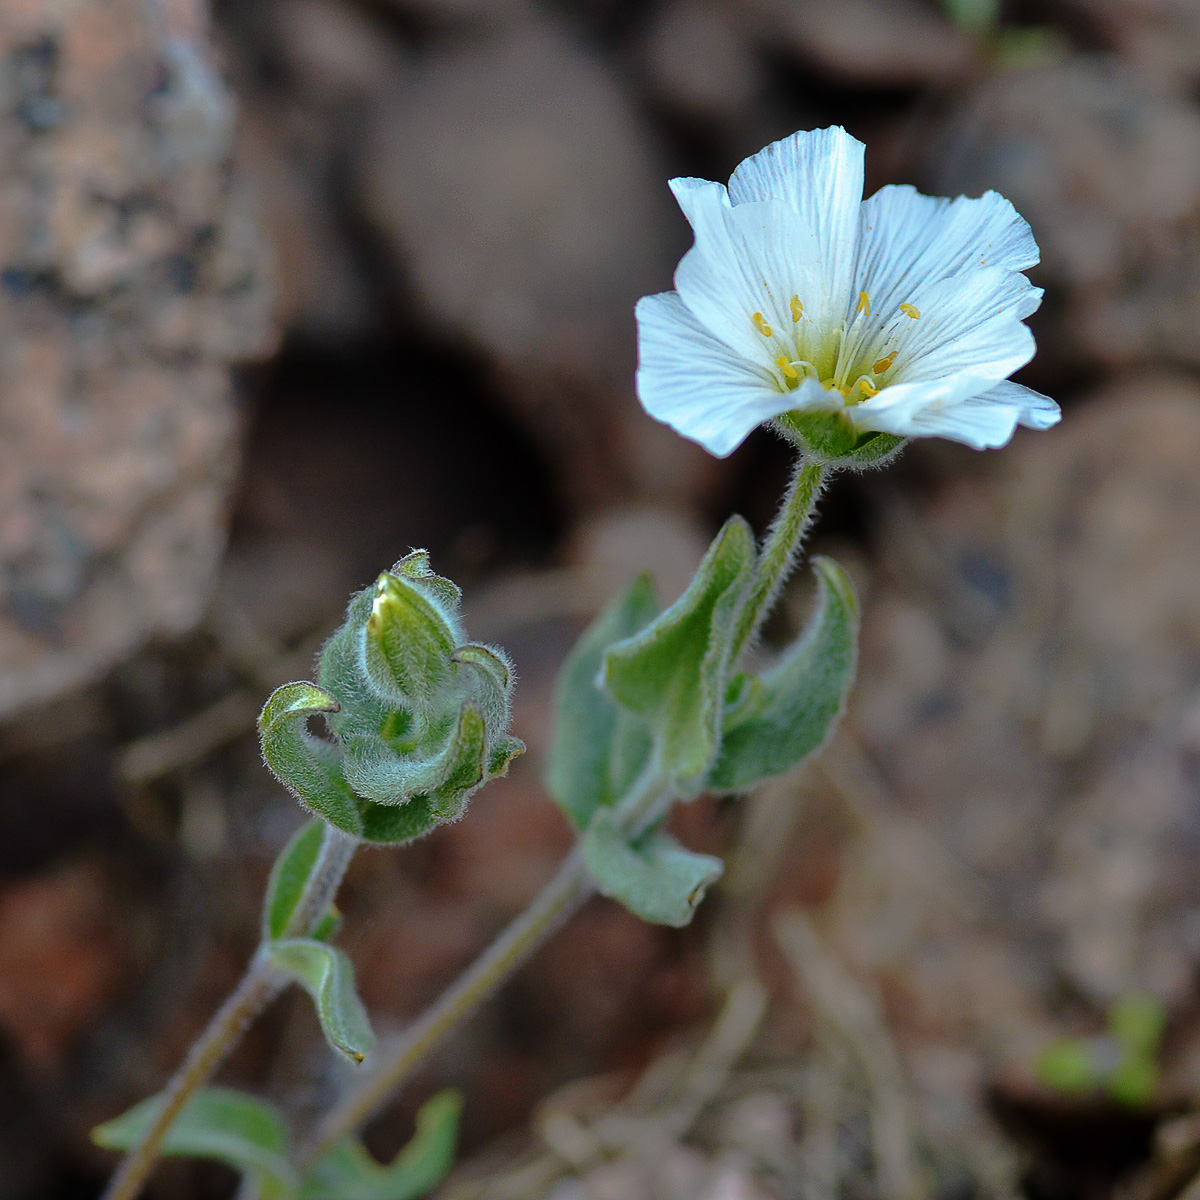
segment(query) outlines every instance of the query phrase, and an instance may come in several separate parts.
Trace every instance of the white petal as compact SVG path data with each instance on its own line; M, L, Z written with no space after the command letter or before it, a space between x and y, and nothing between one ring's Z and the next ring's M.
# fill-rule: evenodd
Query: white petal
M939 436L964 443L978 449L997 447L1009 442L1017 423L1020 411L1019 405L987 398L988 392L963 395L955 395L971 385L971 381L960 378L956 381L937 381L926 384L910 384L884 389L871 400L848 410L848 414L858 427L909 437Z
M903 382L948 378L962 372L999 382L1030 360L1036 349L1033 335L1023 321L1039 304L1042 293L1019 274L1000 268L979 268L968 273L934 282L915 290L913 302L922 314L917 321L901 315L893 319L894 345L899 346L898 377Z
M987 399L1013 405L1019 409L1019 423L1031 429L1045 430L1058 423L1062 416L1060 406L1051 398L1026 386L1006 380L981 395L980 399Z
M648 413L721 458L732 452L757 425L794 407L793 393L782 393L769 372L737 354L699 322L674 291L642 298L635 307L639 334L638 397Z
M777 201L731 206L724 186L703 180L684 178L670 181L673 190L696 235L695 245L682 259L675 273L676 290L698 321L735 351L767 367L782 353L793 359L791 300L793 294L815 294L827 290L815 241L787 204ZM766 338L753 320L755 312L761 313L772 334Z
M864 146L838 126L820 130L801 131L774 143L741 163L730 178L729 193L736 207L750 202L781 201L789 205L815 240L821 277L827 285L819 292L800 296L807 310L823 325L839 316L852 276L863 187Z
M977 200L961 196L953 200L924 196L908 185L885 186L861 205L861 231L854 273L855 301L859 290L866 291L876 312L889 315L900 302L915 303L914 294L920 286L982 267L1021 271L1039 262L1039 251L1028 225L1007 200L990 190Z

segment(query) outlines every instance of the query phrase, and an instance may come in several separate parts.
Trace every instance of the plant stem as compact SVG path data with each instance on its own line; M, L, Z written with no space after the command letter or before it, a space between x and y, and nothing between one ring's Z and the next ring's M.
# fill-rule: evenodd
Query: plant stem
M288 982L270 963L259 948L242 978L188 1052L184 1062L160 1094L161 1106L155 1120L121 1163L105 1191L102 1200L134 1200L149 1176L166 1135L194 1092L210 1078L261 1011L285 988ZM340 884L357 843L334 828L326 824L322 846L303 895L289 922L286 936L306 934L326 910Z
M823 465L802 458L795 469L780 510L769 531L761 551L752 590L739 618L732 644L730 662L736 661L738 655L756 636L794 565L804 536L811 521L825 480L827 468Z
M386 1050L371 1071L322 1121L311 1146L301 1155L299 1165L302 1171L311 1167L337 1145L357 1131L436 1044L450 1030L477 1007L595 891L583 859L581 845L576 845L538 896L428 1009Z

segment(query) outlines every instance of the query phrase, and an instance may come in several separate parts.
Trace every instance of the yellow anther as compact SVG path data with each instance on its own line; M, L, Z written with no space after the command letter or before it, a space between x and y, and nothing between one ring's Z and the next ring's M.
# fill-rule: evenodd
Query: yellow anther
M760 334L765 337L771 337L772 333L771 327L761 312L754 312L752 319L755 327Z
M777 366L786 379L796 381L799 377L798 373L786 356L782 354L777 359Z
M901 313L915 320L920 318L921 314L919 310L913 305L906 302L901 302L898 307Z
M876 361L873 365L873 373L877 375L881 374L889 369L894 362L898 355L898 350L893 350L892 352Z
M864 316L870 316L871 312L871 303L869 297L865 291L860 292L859 312Z
M790 306L791 316L794 323L799 322L803 317L804 306L797 293L791 297Z
M870 381L864 377L858 381L858 385L862 390L866 396L871 397L877 394L878 388Z

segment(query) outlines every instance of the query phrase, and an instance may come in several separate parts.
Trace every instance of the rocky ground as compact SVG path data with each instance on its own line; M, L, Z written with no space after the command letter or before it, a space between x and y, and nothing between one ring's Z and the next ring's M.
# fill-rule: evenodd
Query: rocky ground
M678 173L718 178L773 137L837 121L867 143L868 188L904 180L936 194L1001 190L1030 221L1043 250L1037 358L1021 378L1062 400L1064 423L986 456L945 444L915 445L888 471L840 481L827 496L815 541L852 571L863 602L863 656L850 714L819 762L737 804L698 800L677 821L687 844L726 855L730 871L688 930L663 931L596 900L438 1054L370 1132L380 1154L403 1142L418 1102L448 1081L467 1097L463 1151L443 1200L1169 1199L1200 1196L1200 12L1190 0L1013 0L993 19L979 0L238 0L207 11L194 0L21 0L0 10L0 1187L6 1200L93 1197L112 1164L86 1131L160 1085L252 951L265 872L300 814L259 765L253 719L271 686L304 674L350 593L413 545L464 586L471 633L509 648L519 671L515 725L531 752L473 803L468 819L402 852L359 855L343 892L346 944L380 1030L402 1026L537 892L571 838L540 785L553 677L574 636L615 590L648 565L665 595L681 589L716 525L735 508L763 528L787 476L787 454L765 433L720 463L645 418L633 398L633 301L668 285L688 232L664 185ZM339 1086L305 1003L284 999L238 1051L225 1076L274 1096L302 1126ZM1112 1084L1130 1002L1166 1020L1134 1095ZM176 1161L160 1168L151 1194L189 1200L232 1194L224 1168ZM804 620L806 585L798 579L771 634L783 639ZM1075 1087L1051 1064L1075 1053Z

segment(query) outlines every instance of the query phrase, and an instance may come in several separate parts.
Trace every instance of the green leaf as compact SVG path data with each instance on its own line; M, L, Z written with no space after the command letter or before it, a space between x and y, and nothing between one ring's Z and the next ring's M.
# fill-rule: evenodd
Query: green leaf
M554 800L578 829L584 830L597 807L611 803L626 790L643 765L651 747L647 723L620 708L600 688L596 681L608 647L642 630L659 612L649 577L643 574L587 629L571 651L562 667L556 687L554 733L546 770L546 785Z
M210 1086L198 1090L185 1106L165 1137L160 1153L167 1156L186 1156L217 1159L254 1180L261 1200L288 1200L296 1194L298 1182L288 1159L287 1133L282 1118L268 1103L229 1088ZM95 1128L91 1137L96 1144L109 1149L128 1151L140 1140L160 1110L161 1098L156 1096L143 1101L120 1116Z
M1068 1095L1082 1095L1098 1087L1104 1077L1104 1071L1097 1062L1092 1043L1086 1039L1070 1038L1054 1042L1043 1051L1037 1061L1035 1069L1037 1077L1045 1086Z
M384 1166L375 1161L356 1138L345 1142L318 1163L301 1185L300 1200L417 1200L432 1190L445 1176L453 1162L462 1103L458 1092L447 1089L426 1102L417 1113L415 1136L390 1165Z
M641 631L608 649L601 670L601 685L618 704L646 719L653 729L660 765L682 792L697 789L717 752L735 619L746 594L755 562L754 538L744 519L735 516L727 522L709 549L689 587L678 600Z
M1156 1054L1165 1029L1167 1016L1165 1008L1161 1002L1148 993L1135 992L1124 995L1111 1006L1108 1013L1108 1026L1113 1036L1125 1050L1152 1056Z
M490 753L487 773L489 780L506 775L510 764L517 758L524 754L526 750L526 745L521 739L513 736L505 735L499 741Z
M311 820L299 829L283 849L274 864L268 881L263 910L263 936L267 939L276 939L287 935L288 924L301 900L313 869L318 860L325 835L325 824L319 820Z
M981 34L990 31L997 23L1000 13L1000 0L941 0L942 7L957 27L966 33Z
M448 757L448 766L443 780L431 794L431 807L434 814L445 821L453 821L462 815L470 794L484 782L488 748L487 731L483 715L472 703L463 705Z
M358 803L341 772L337 747L314 736L307 731L308 718L317 714L332 714L338 711L339 703L328 691L306 680L283 685L272 693L261 712L258 723L263 758L274 775L311 812L348 833L357 835L362 826Z
M666 834L652 833L631 844L617 826L614 812L610 807L596 810L584 836L583 850L586 863L601 893L618 901L636 915L650 922L679 927L689 923L705 891L723 872L723 862L718 858L688 851Z
M362 804L362 831L360 836L363 841L376 845L397 845L406 843L425 835L443 822L432 812L431 799L427 796L416 796L406 803L399 805L388 805L367 801Z
M438 603L423 592L417 581L385 572L376 580L370 613L363 628L360 644L362 657L361 666L368 685L381 699L390 704L428 710L451 677L453 668L451 659L460 638L457 623Z
M713 790L740 791L759 781L789 770L822 746L840 717L856 669L858 610L850 579L832 559L818 558L813 561L819 581L815 611L805 631L774 668L758 681L750 680L738 688L726 710L719 754L706 782Z
M324 1033L331 1046L355 1063L361 1062L373 1045L374 1039L365 1010L355 990L353 966L344 951L309 938L294 938L271 942L265 947L268 958L275 967L298 982L312 997Z

